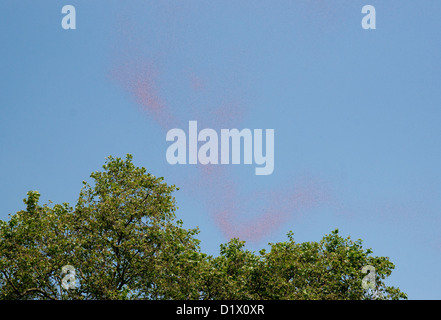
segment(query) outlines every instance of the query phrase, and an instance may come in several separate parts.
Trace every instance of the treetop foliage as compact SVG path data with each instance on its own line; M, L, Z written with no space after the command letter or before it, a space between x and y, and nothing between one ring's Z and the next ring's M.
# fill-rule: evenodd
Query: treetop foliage
M197 236L199 229L183 229L183 221L176 218L177 205L173 194L178 189L133 164L131 154L124 159L108 157L102 171L92 172L93 186L84 181L75 208L67 203L40 205L38 191L29 191L24 202L27 208L10 216L8 221L0 221L0 299L240 299L373 299L406 299L407 295L398 288L386 286L385 281L395 267L388 257L375 257L372 250L363 248L361 239L354 241L339 235L337 228L318 242L296 243L292 231L287 234L287 242L269 243L269 250L262 249L257 253L246 249L245 242L235 238L220 246L220 255L212 256L201 252ZM364 289L362 267L371 264L375 269L375 290ZM63 266L73 266L74 274L63 273ZM65 287L66 276L74 280L74 285Z

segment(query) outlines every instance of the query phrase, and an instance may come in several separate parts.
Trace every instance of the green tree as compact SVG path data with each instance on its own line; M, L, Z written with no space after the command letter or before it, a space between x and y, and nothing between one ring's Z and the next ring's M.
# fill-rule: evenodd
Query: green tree
M363 249L362 240L352 241L350 237L344 238L339 235L338 228L318 242L295 243L292 232L288 232L288 242L270 243L270 251L262 250L257 255L243 248L245 243L233 238L227 245L221 245L220 257L212 258L211 262L217 276L209 284L212 299L265 299L279 300L290 299L297 300L306 299L335 300L386 299L407 299L407 295L396 288L385 285L384 281L391 273L395 266L387 257L376 257L371 255L372 249ZM375 270L375 291L363 289L362 281L366 274L362 273L362 268L367 265L373 266Z
M198 229L184 229L182 220L177 220L175 213L177 209L173 192L178 189L133 164L131 154L124 159L108 157L102 171L92 172L93 186L84 181L76 206L72 207L68 203L39 205L39 192L30 191L25 201L26 209L11 215L8 221L0 221L0 299L250 299L372 299L372 292L365 290L362 285L362 280L366 275L361 272L363 266L370 265L376 269L376 291L385 299L399 299L407 297L397 288L385 286L384 281L391 273L395 265L386 257L374 257L370 249L363 249L361 240L354 241L340 236L337 229L318 242L295 243L292 232L288 233L288 241L272 244L269 251L262 250L257 254L246 249L244 240L232 239L227 244L221 244L219 257L208 256L200 251L199 240L195 238ZM64 266L73 266L75 274L62 273ZM75 277L75 283L66 281Z
M199 241L193 237L199 230L182 228L182 221L175 219L176 204L172 193L176 188L163 182L163 178L157 178L140 168L134 166L131 154L125 159L109 157L103 167L104 171L90 174L94 181L94 187L85 182L75 209L66 204L51 207L38 205L39 193L30 191L25 201L27 208L10 217L8 222L0 221L0 294L3 299L189 299L200 297L195 283L199 276L198 269L206 257L199 251ZM63 265L70 265L75 268L76 288L65 289L61 283L66 274L61 273Z

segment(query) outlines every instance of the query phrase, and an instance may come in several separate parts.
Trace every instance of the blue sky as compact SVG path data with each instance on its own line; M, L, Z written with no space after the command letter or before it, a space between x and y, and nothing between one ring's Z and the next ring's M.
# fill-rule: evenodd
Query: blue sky
M397 265L387 284L398 286L413 299L439 299L441 252L440 218L441 198L441 75L441 23L439 17L441 3L434 1L297 0L293 1L68 1L19 1L5 0L0 3L0 138L1 220L23 208L22 200L28 190L40 190L42 203L49 201L75 203L82 185L92 171L99 170L108 155L123 157L128 153L133 154L135 164L182 187L176 194L179 208L177 214L187 227L199 226L202 250L217 255L220 243L226 242L225 232L210 212L212 196L221 201L228 198L219 185L193 193L189 185L207 186L194 166L170 166L165 159L167 126L157 120L134 92L133 80L136 75L155 86L146 99L166 106L186 132L189 119L214 128L275 129L275 170L271 176L254 176L254 166L238 165L224 167L230 177L221 183L234 182L243 198L234 199L243 211L229 218L251 222L259 220L259 198L253 193L267 194L286 190L304 180L312 181L331 195L331 201L314 201L315 206L296 208L283 214L283 224L264 220L260 226L269 229L247 245L252 250L258 250L270 242L284 241L289 230L293 230L296 241L317 241L337 227L344 236L360 239L377 255L388 256ZM377 13L377 30L361 29L361 8L367 4L374 5ZM76 6L77 30L61 29L61 7L68 4ZM276 209L271 219L279 217Z

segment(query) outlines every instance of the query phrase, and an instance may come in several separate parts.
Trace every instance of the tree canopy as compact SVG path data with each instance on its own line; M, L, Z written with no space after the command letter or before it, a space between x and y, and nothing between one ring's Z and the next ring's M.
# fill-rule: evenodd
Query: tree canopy
M371 249L363 249L361 239L343 238L336 229L318 242L296 243L292 232L287 233L288 241L269 244L269 250L262 249L257 253L246 249L245 242L235 238L220 246L219 256L208 255L200 251L200 242L196 237L199 229L184 229L182 220L176 218L177 205L173 194L178 188L165 182L133 164L131 154L124 159L108 157L102 171L93 172L90 176L93 180L92 185L84 181L75 208L67 203L40 205L38 191L29 191L24 202L27 208L11 215L8 221L0 221L0 299L12 300L19 299L186 299L336 299L406 299L407 295L398 288L387 286L385 281L395 267L388 257L375 257ZM367 275L362 272L364 266L371 266L375 269L374 280L375 290L365 288L362 281Z

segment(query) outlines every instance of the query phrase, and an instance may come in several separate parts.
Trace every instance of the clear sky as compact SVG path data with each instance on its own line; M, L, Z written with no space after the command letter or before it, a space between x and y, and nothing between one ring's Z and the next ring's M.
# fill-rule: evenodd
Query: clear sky
M181 187L176 196L179 208L177 215L187 227L199 226L202 250L216 256L220 244L235 235L247 241L248 249L255 250L266 247L268 242L285 241L287 231L293 230L296 241L317 241L337 227L343 236L364 240L364 246L372 249L375 255L388 256L397 266L386 284L398 286L413 299L440 299L441 235L441 42L441 1L377 0L201 1L46 0L42 1L2 0L0 6L0 178L1 220L24 208L22 201L28 190L39 190L42 204L48 201L75 203L84 179L90 182L89 173L100 169L108 155L121 157L132 153L136 165L146 167L149 172ZM196 120L200 129L275 129L275 171L269 176L255 176L254 165L169 165L165 156L170 143L165 138L168 130L179 127L188 133L188 120ZM376 7L376 30L363 30L361 8L368 4ZM73 5L76 10L76 30L64 30L61 25L63 5Z

